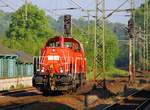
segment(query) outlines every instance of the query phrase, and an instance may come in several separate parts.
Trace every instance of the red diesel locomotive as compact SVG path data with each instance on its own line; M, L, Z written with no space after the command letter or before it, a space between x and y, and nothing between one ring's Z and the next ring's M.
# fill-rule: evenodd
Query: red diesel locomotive
M44 92L47 91L65 91L74 90L81 86L85 83L86 77L86 59L84 53L83 47L82 47L81 43L73 38L66 37L60 36L56 36L58 37L51 38L47 41L45 46L41 50L41 56L37 57L34 57L34 62L33 60L34 67L33 86Z

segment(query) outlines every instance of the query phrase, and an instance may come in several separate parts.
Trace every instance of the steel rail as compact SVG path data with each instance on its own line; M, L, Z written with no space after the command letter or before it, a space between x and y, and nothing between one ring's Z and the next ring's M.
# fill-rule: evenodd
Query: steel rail
M0 96L4 95L8 95L21 93L29 91L36 90L36 89L32 87L27 87L29 88L20 89L16 89L12 90L8 91L10 90L2 91L0 92Z
M0 110L10 110L14 109L14 110L18 108L19 108L19 109L24 107L31 106L31 105L39 103L39 101L35 101L33 102L23 104L13 105L12 105L0 108Z
M150 104L150 98L149 97L147 98L138 97L134 97L134 95L138 94L142 92L143 92L144 89L142 89L142 90L134 92L135 93L131 94L122 100L118 101L120 102L115 102L115 103L109 106L108 106L102 110L113 110L120 107L120 108L124 110L128 108L130 107L128 106L132 107L132 110L142 110ZM127 102L123 102L126 100L127 100Z

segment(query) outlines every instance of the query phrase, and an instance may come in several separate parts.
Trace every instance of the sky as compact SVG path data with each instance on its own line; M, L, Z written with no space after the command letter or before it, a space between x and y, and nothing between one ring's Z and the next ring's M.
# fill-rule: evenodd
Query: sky
M73 18L79 18L87 15L87 13L86 12L81 10L82 9L78 9L70 11L65 10L53 11L56 9L73 8L79 8L73 1L77 2L83 9L88 10L94 10L90 12L90 15L95 15L95 11L94 13L95 7L95 0L26 0L31 3L38 6L39 8L44 9L47 15L51 15L53 17L57 19L60 16L66 14L71 14ZM0 9L3 10L7 12L12 12L16 10L25 3L25 0L0 0L5 2L0 2ZM130 14L131 13L123 12L119 12L115 13L106 20L109 20L111 22L117 22L127 24L129 17L125 16ZM115 9L121 5L122 3L126 1L127 0L105 0L105 9ZM120 9L126 9L130 8L130 2L128 2L124 4ZM135 7L139 7L141 4L143 0L135 0ZM9 5L9 7L4 7L5 5L5 3ZM105 14L106 16L111 12L106 12ZM92 18L93 17L89 18L92 19ZM83 18L86 19L88 18Z

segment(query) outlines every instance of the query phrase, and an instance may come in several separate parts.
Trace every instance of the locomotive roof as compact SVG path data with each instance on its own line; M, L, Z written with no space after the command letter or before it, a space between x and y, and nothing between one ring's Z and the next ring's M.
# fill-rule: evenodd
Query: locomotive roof
M54 36L56 37L50 38L49 37L48 41L55 41L60 40L58 39L63 37L66 41L70 41L79 43L79 44L81 43L77 40L71 37L58 36Z
M83 47L83 45L77 40L71 37L58 36L54 36L56 37L50 38L48 39L45 46L49 43L48 42L52 41L56 42L54 41L59 41L61 39L59 38L64 38L65 42L75 42L79 44L81 46L82 50L84 50Z

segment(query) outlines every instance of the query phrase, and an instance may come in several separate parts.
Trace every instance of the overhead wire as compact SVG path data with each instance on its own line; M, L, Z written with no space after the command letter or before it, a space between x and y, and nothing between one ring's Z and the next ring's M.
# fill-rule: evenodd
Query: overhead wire
M7 1L5 0L6 2L14 6L15 7L20 7L18 5L13 3L12 1L8 0Z
M121 4L114 10L105 17L106 18L110 17L112 15L119 10L122 6L126 4L129 0L126 0Z
M1 4L2 3L14 11L17 10L5 1L1 0L0 0Z
M72 4L73 3L81 9L81 11L86 12L88 15L93 17L93 15L89 13L91 11L89 10L88 10L82 7L79 3L74 1L75 0L71 0Z
M76 27L81 33L81 35L88 35L88 33L87 33L75 23L74 23L72 19L72 25ZM55 14L57 16L62 16L66 14L67 13L61 14L59 14L55 11L49 9L45 9L46 11L52 14Z

